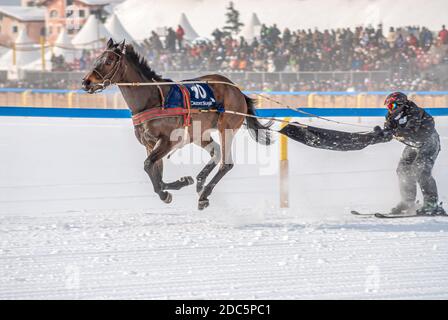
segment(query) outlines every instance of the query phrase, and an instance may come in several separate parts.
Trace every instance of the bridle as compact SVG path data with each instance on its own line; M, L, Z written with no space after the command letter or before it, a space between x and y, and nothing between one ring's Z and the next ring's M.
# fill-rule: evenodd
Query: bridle
M113 50L105 50L105 52L109 52L112 53L118 57L118 61L115 64L111 71L106 74L107 75L103 75L97 70L96 66L92 71L101 79L102 82L94 85L101 87L93 92L100 92L106 89L109 85L114 84L117 82L112 82L116 75L120 69L122 63L123 53L119 54ZM126 64L125 67L126 69Z
M117 73L120 69L124 52L118 53L116 51L108 49L103 52L108 52L112 53L118 57L118 61L115 64L111 71L104 75L99 72L96 67L91 70L100 78L102 82L94 85L100 88L94 91L96 93L104 91L107 87L113 84L116 84L117 82L113 80ZM163 107L165 103L165 100L163 92L160 86L156 84L160 95L161 101L161 106ZM124 67L126 72L127 65L125 63ZM154 82L157 82L153 79L150 79Z

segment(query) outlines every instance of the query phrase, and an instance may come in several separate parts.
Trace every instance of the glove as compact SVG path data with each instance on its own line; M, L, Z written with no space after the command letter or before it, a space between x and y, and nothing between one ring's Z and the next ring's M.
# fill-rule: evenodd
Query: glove
M374 133L379 136L382 136L383 135L383 131L384 131L381 127L377 125L377 126L374 127Z
M378 139L382 142L386 142L390 141L393 137L392 131L383 129L379 126L375 126L374 129L374 133Z

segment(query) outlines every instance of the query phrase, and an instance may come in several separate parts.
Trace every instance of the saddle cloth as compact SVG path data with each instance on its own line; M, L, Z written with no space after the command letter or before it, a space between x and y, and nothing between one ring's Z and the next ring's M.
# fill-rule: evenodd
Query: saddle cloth
M217 103L213 92L209 85L205 84L183 84L181 85L172 85L165 99L165 103L164 108L180 108L178 107L197 109L206 110L215 108L221 112L222 106L218 103Z
M165 98L163 108L151 108L137 114L132 117L134 126L140 125L147 121L150 121L154 119L168 117L183 116L184 120L184 126L191 126L191 114L194 113L205 112L201 110L215 110L220 113L225 111L222 104L217 102L214 96L212 89L206 84L184 84L180 85L174 84L170 86L170 90Z

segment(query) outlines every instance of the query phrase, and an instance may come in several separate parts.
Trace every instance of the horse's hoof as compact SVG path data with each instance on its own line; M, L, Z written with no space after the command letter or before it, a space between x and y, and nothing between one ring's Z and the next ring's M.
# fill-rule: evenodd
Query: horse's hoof
M185 183L186 186L194 184L194 180L191 176L188 176L180 178L180 182Z
M166 196L164 200L163 198L162 201L168 204L172 202L172 194L168 192L166 192Z
M202 210L208 207L209 205L209 200L207 199L205 200L199 200L198 205L198 209L201 210Z

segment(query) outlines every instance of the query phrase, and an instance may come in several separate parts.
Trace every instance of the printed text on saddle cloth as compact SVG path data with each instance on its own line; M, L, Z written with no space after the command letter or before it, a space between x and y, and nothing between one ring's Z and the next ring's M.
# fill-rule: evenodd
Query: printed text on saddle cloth
M184 87L188 90L190 98L190 102L191 108L206 109L216 106L216 101L213 93L210 87L206 84L185 84ZM168 93L165 105L166 108L170 108L182 106L185 107L182 93L178 85L173 85Z
M190 97L191 105L194 108L208 108L214 105L216 101L215 100L213 93L208 85L196 84L189 84L191 85L186 85L186 86L190 93Z

